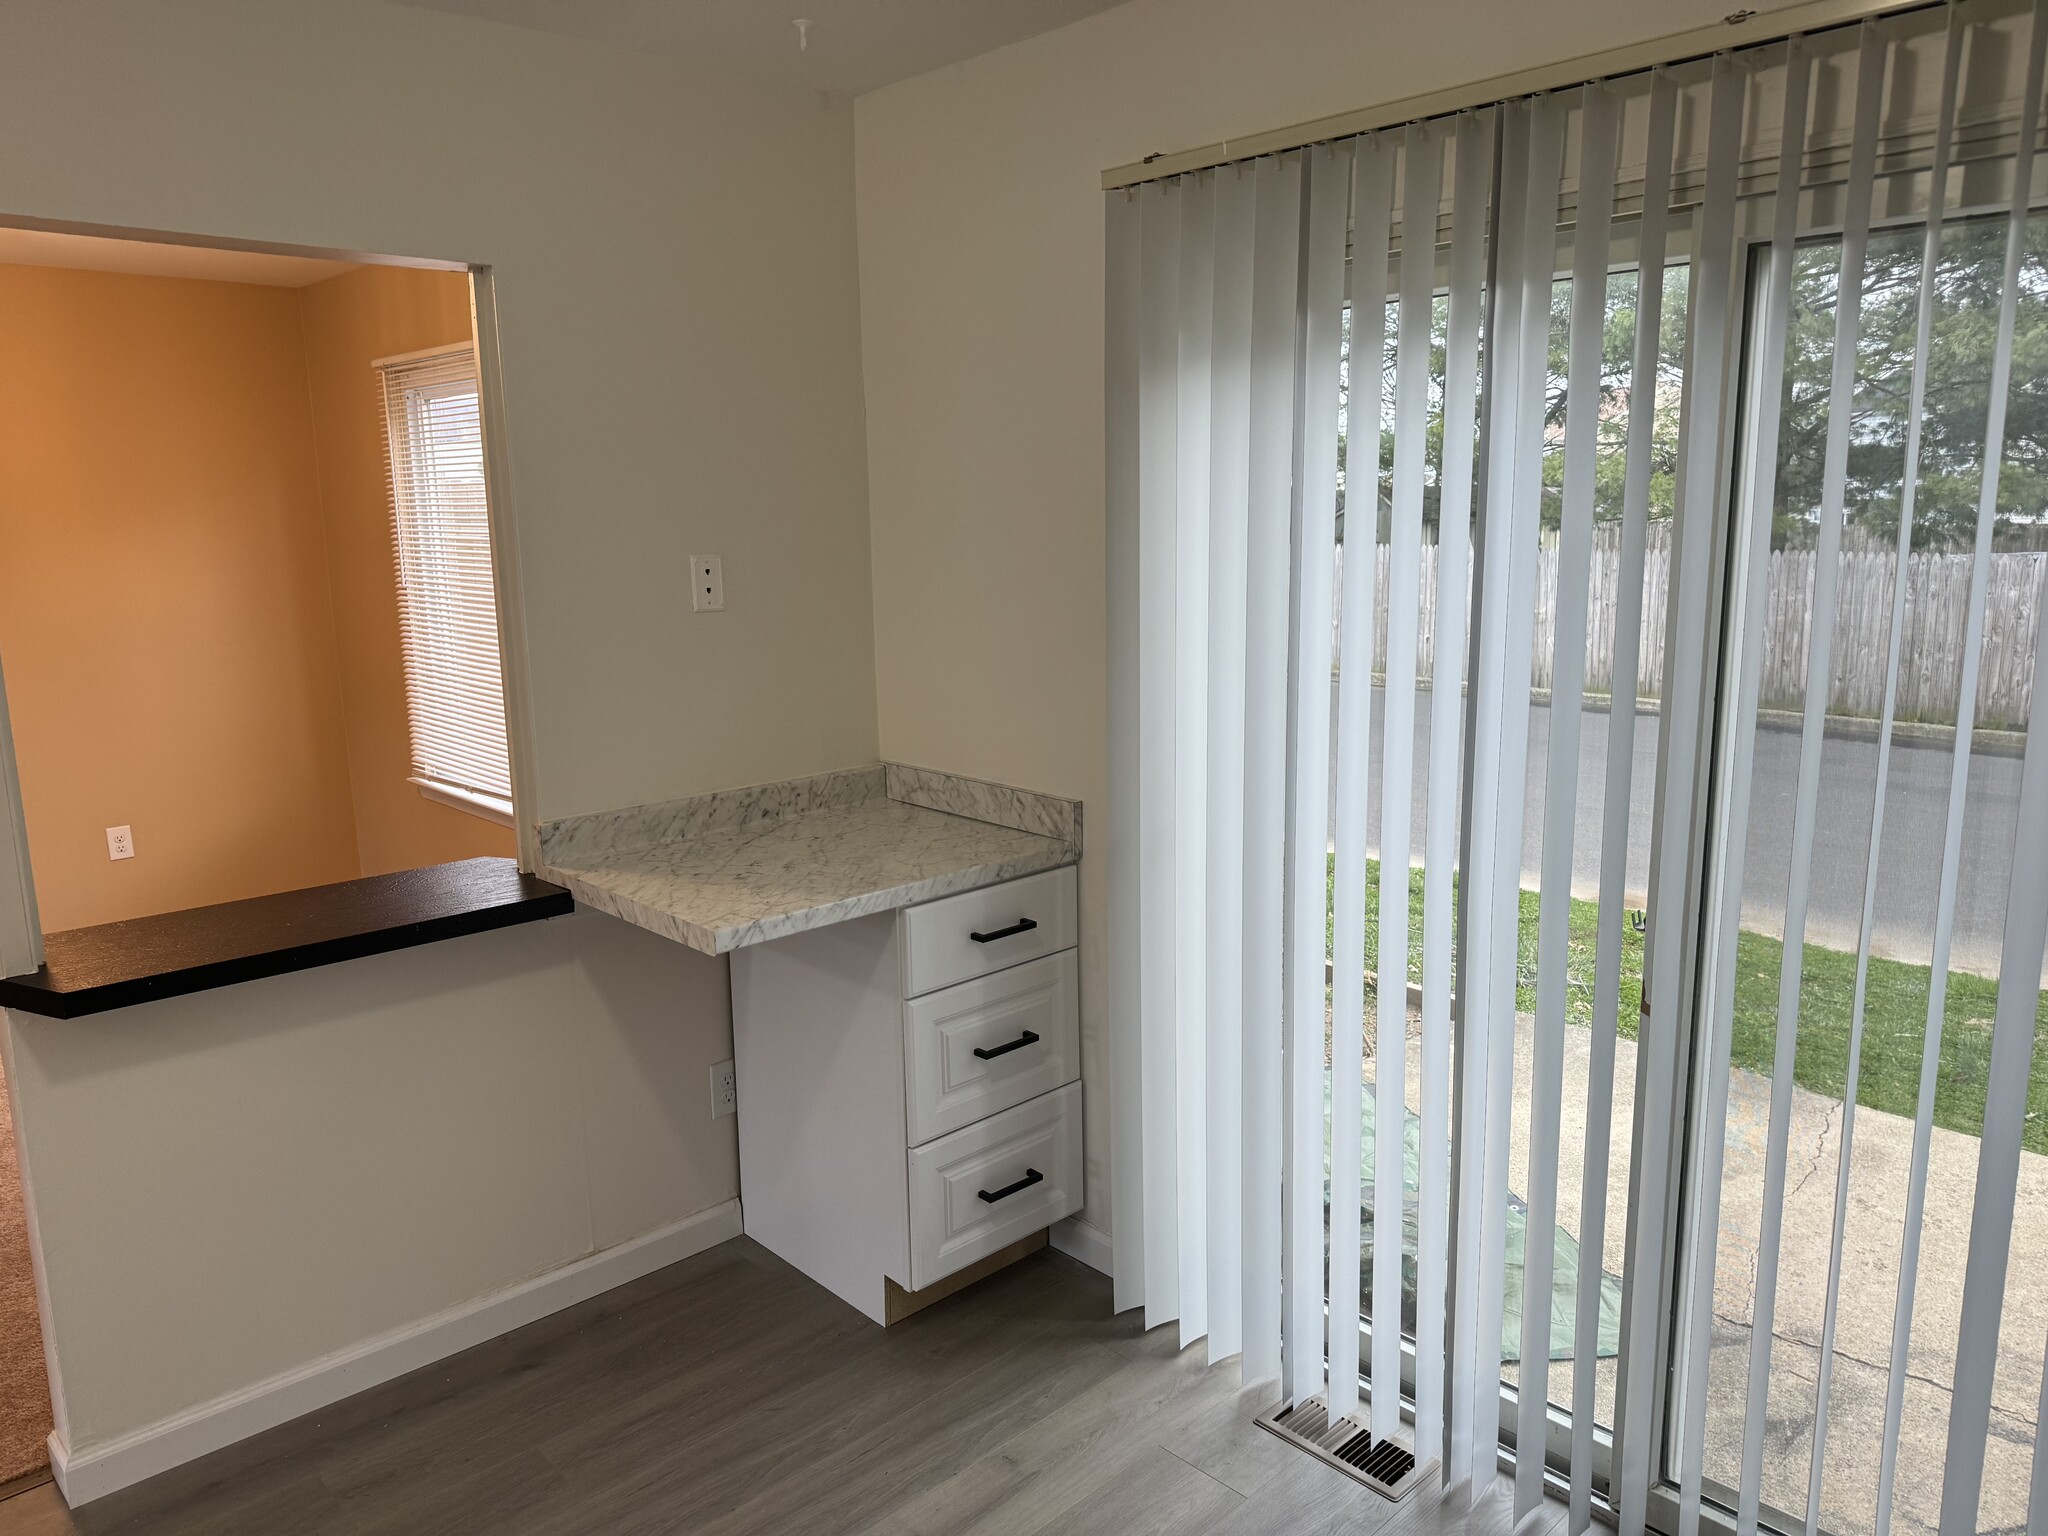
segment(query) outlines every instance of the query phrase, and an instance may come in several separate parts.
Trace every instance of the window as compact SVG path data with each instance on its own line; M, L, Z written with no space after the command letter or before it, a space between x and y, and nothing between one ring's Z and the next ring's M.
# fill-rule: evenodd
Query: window
M512 804L475 354L469 345L385 360L377 364L386 425L401 629L411 741L411 780L425 795L510 825Z

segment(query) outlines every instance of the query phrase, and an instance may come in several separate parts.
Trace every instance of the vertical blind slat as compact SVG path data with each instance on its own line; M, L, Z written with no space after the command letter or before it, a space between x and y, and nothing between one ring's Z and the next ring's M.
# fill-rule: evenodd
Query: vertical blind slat
M1148 1329L1177 1317L1179 1292L1176 1037L1175 703L1175 519L1178 511L1179 313L1179 225L1183 198L1178 184L1162 183L1141 189L1140 475L1138 573L1139 637L1139 751L1138 852L1142 885L1140 945L1144 1168L1145 1318Z
M1495 124L1498 194L1493 227L1493 269L1487 322L1487 380L1483 406L1484 490L1477 517L1467 788L1460 831L1464 850L1459 889L1462 951L1457 1016L1457 1091L1451 1323L1451 1421L1444 1477L1449 1488L1469 1491L1477 1479L1492 1476L1497 1432L1498 1328L1489 1336L1484 1315L1489 1158L1485 1132L1492 1111L1487 1023L1493 978L1490 956L1496 907L1489 897L1495 877L1500 739L1499 700L1506 685L1503 593L1510 554L1506 531L1512 442L1519 399L1517 338L1520 334L1522 229L1528 204L1527 143L1531 104L1518 100L1497 108Z
M1466 627L1479 333L1492 138L1478 116L1466 113L1457 122L1447 323L1435 605L1443 643L1436 646L1432 671L1430 773L1426 814L1418 1181L1415 1417L1418 1446L1441 1451L1445 1438L1446 1287L1448 1280L1449 1163L1454 884L1463 712L1464 648L1454 641Z
M1242 1300L1243 1026L1242 903L1245 751L1245 644L1253 240L1257 179L1253 168L1240 165L1216 173L1214 307L1211 336L1215 372L1211 406L1208 763L1206 866L1206 1043L1208 1357L1213 1364L1243 1349Z
M1262 1381L1282 1373L1282 1028L1287 770L1289 593L1300 280L1300 222L1304 157L1297 154L1259 161L1257 171L1251 386L1250 500L1247 608L1244 927L1244 1349L1242 1372L1246 1381Z
M1441 146L1431 129L1418 123L1405 132L1392 498L1389 529L1389 568L1378 893L1377 1030L1374 1070L1375 1132L1371 1431L1382 1438L1399 1432L1403 1249L1405 1216L1404 1164L1409 902L1419 590L1437 214L1441 191ZM1384 311L1367 296L1366 323L1384 319Z
M2037 856L2015 858L2007 907L1969 1242L1963 1282L1939 1526L1941 1536L1973 1536L1977 1529L2001 1316L2004 1300L2048 917L2048 860L2038 855L2048 844L2048 754L2039 729L2028 732L2013 845ZM1985 577L2006 444L2007 410L2048 36L2048 0L2034 0L2027 33L2027 57L1987 417L1971 600L1965 627L1964 676L1956 726L1959 752L1969 738L1982 640ZM2048 625L2037 626L2032 720L2048 695Z
M1864 1018L1863 1011L1870 917L1873 913L1891 725L1889 688L1880 733L1870 836L1867 846L1866 906L1861 927L1842 1110L1841 1141L1832 1221L1810 1461L1806 1525L1808 1536L1818 1536L1840 1288ZM1886 51L1874 23L1866 21L1859 42L1855 128L1850 169L1850 188L1838 304L1850 302L1850 235L1854 236L1860 335L1861 275L1869 225L1879 106L1883 91ZM1904 582L1894 582L1902 597ZM1854 361L1850 370L1853 397Z
M1174 546L1174 888L1174 1007L1176 1045L1172 1059L1176 1083L1178 1310L1183 1348L1208 1334L1207 1169L1206 891L1200 874L1206 868L1209 659L1208 571L1215 246L1215 176L1184 177L1180 185L1177 452Z
M1140 336L1143 293L1140 198L1133 192L1108 197L1105 216L1105 523L1107 763L1108 792L1116 809L1108 829L1107 993L1111 1017L1119 1023L1111 1035L1112 1146L1110 1162L1113 1304L1120 1312L1144 1303L1142 1072L1139 934L1145 897L1139 872L1136 808L1142 800L1138 718L1140 627L1138 602Z
M1618 125L1616 103L1607 90L1595 84L1582 93L1580 155L1567 358L1561 522L1558 549L1552 692L1542 825L1536 1010L1533 1039L1516 1444L1542 1445L1547 1425L1555 1264L1572 881L1592 550L1597 435L1603 400L1601 381ZM1515 1498L1517 1519L1535 1509L1545 1497L1543 1458L1517 1456ZM1587 1265L1580 1263L1579 1284L1586 1284Z
M1960 8L1951 6L1946 17L1941 84L1916 309L1913 373L1910 390L1885 697L1863 916L1859 928L1856 1006L1859 1021L1865 993L1869 939L1874 909L1889 761L1890 727L1895 707L1909 583L1907 577L1921 467L1922 421L1930 359L1935 282L1940 258L1964 34ZM1904 1206L1893 1327L1874 1510L1873 1536L1889 1536L1903 1408L1938 1059L1939 1036L1930 1019L1923 1041L1923 1058ZM1853 1122L1846 1124L1843 1145L1844 1170L1852 1147Z
M1980 1525L1980 1503L2014 1222L2044 955L2048 948L2048 859L2033 857L2014 860L2000 960L2000 977L1988 1068L1989 1082L1978 1159L1949 1418L1940 1526L1941 1536L1974 1536ZM2014 835L2018 849L2048 849L2048 732L2030 732L2025 754ZM2033 703L2048 710L2048 624L2037 628ZM2032 1492L2039 1495L2039 1422ZM2039 1524L2044 1514L2037 1500L2029 1513L2030 1528Z
M1644 972L1647 1007L1638 1059L1637 1118L1632 1157L1636 1178L1630 1206L1629 1246L1651 1243L1663 1254L1671 1193L1670 1129L1679 1086L1682 980L1689 880L1685 850L1691 844L1706 687L1703 673L1711 613L1713 532L1719 504L1719 456L1730 350L1728 330L1734 264L1735 196L1747 78L1731 55L1715 58L1709 90L1705 189L1694 223L1686 354L1674 528L1675 564L1668 596L1666 694ZM1622 1536L1641 1536L1647 1518L1655 1424L1657 1342L1665 1316L1667 1270L1663 1264L1636 1263L1629 1277L1620 1433ZM1681 1536L1698 1536L1697 1478L1681 1491Z
M1359 1353L1360 1282L1363 1035L1367 864L1367 783L1371 746L1372 654L1375 620L1374 500L1377 496L1379 439L1375 424L1368 458L1365 435L1353 425L1348 444L1337 733L1332 911L1332 1110L1331 1143L1330 1407L1333 1414L1351 1414L1359 1404ZM1380 298L1386 292L1393 156L1387 142L1370 136L1355 149L1349 421L1360 424L1375 405L1385 337Z
M1289 747L1287 1102L1285 1325L1289 1345L1283 1356L1283 1397L1292 1404L1324 1391L1326 1293L1325 1178L1327 1135L1325 1048L1331 677L1333 666L1336 481L1345 248L1348 230L1352 152L1346 144L1310 149L1301 341L1303 353L1296 485Z
M1763 1190L1753 1288L1750 1358L1737 1514L1739 1536L1754 1536L1760 1511L1764 1416L1768 1408L1776 1297L1808 911L1828 688L1832 662L1849 436L1861 332L1861 301L1877 123L1885 58L1872 22L1862 28L1845 223L1838 276L1828 418L1812 590L1812 630L1808 651L1808 675L1794 803ZM1772 494L1757 496L1752 514L1758 523L1759 559L1767 562L1778 445L1775 436L1755 446L1760 481ZM1789 284L1801 153L1784 153L1779 203L1794 205L1779 218L1789 237L1785 251L1773 253ZM1790 306L1768 322L1773 338L1789 330ZM1729 984L1719 1000L1732 1017L1734 951L1730 950ZM1747 841L1747 818L1729 823L1731 839ZM1804 150L1803 115L1792 143ZM1739 921L1739 895L1729 918L1731 930ZM1741 878L1731 873L1728 889L1739 893ZM1769 373L1757 387L1773 387Z
M1565 124L1562 102L1553 95L1533 102L1529 120L1528 190L1518 277L1524 286L1519 313L1518 403L1506 480L1508 496L1506 581L1502 586L1504 655L1496 777L1489 790L1499 802L1490 897L1494 905L1487 1014L1488 1116L1485 1129L1487 1190L1480 1249L1482 1277L1480 1325L1488 1341L1501 1339L1504 1328L1507 1218L1514 1201L1510 1182L1514 1108L1514 1066L1518 1045L1520 876L1525 817L1531 699L1527 684L1535 645L1534 625L1543 486L1542 471L1550 321Z
M1607 757L1605 763L1601 861L1582 1187L1580 1253L1598 1256L1604 1253L1619 1012L1629 833L1649 507L1676 91L1667 71L1654 74L1648 104L1643 212L1639 221L1636 330L1632 352ZM1578 1349L1574 1360L1572 1453L1568 1507L1568 1536L1584 1536L1591 1526L1591 1487L1597 1352ZM1575 1339L1593 1337L1600 1318L1600 1286L1581 1283L1577 1299Z

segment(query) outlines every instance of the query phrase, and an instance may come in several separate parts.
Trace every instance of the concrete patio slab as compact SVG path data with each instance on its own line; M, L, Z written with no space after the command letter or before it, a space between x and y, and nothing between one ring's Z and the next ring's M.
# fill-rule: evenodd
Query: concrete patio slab
M1821 1526L1841 1536L1867 1536L1874 1531L1875 1495L1913 1127L1906 1118L1859 1107L1855 1115L1828 1437L1822 1480ZM1840 1101L1794 1087L1789 1126L1787 1176L1764 1440L1763 1500L1803 1525L1808 1494L1819 1358L1844 1118ZM1931 1144L1918 1291L1909 1353L1893 1531L1932 1533L1937 1526L1963 1272L1973 1209L1978 1140L1936 1127ZM1705 1476L1731 1486L1740 1473L1772 1084L1764 1076L1739 1070L1731 1074L1710 1356ZM1979 1531L2024 1531L2048 1314L2048 1157L2023 1152ZM1571 1027L1565 1033L1558 1224L1582 1234L1582 1175L1591 1034ZM1626 1243L1627 1172L1633 1120L1636 1046L1617 1041L1613 1135L1602 1250L1605 1268L1621 1274ZM1511 1187L1526 1195L1533 1020L1522 1015L1516 1052ZM1406 1067L1408 1106L1420 1110L1418 1019L1411 1011ZM1607 1360L1596 1370L1598 1419L1612 1423L1616 1362ZM1550 1368L1551 1401L1569 1403L1573 1368L1568 1360Z

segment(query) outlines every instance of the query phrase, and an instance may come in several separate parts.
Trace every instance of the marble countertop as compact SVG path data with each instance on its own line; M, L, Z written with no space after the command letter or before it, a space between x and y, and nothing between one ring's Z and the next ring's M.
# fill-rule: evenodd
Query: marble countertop
M1071 836L1050 835L980 818L991 815L1030 826L1047 826L1047 816L1033 803L1016 815L1012 798L1044 799L963 780L957 792L927 773L910 782L892 767L886 780L880 768L832 777L830 794L763 785L752 803L747 791L725 792L708 813L678 814L673 806L616 813L620 826L661 826L665 840L628 849L585 826L552 838L543 832L545 877L569 889L580 902L712 955L1076 862L1079 856L1079 807L1072 802L1072 819L1053 818L1052 827ZM957 804L960 810L933 809L933 802ZM922 804L891 797L891 792L915 796Z

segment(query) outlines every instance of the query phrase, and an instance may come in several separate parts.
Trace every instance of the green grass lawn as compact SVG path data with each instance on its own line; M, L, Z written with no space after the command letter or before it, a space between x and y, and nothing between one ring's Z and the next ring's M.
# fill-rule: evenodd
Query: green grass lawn
M1869 963L1858 1103L1911 1119L1916 1110L1931 968L1874 957ZM1970 1135L1980 1135L1998 983L1992 979L1951 971L1948 982L1934 1123ZM1840 1098L1845 1086L1855 975L1855 955L1808 943L1803 967L1795 1080L1813 1092ZM1779 939L1745 931L1739 935L1731 1060L1736 1065L1769 1076L1774 1062L1783 947ZM1598 915L1596 902L1572 900L1567 970L1567 1019L1581 1028L1592 1023ZM1618 1029L1623 1038L1635 1038L1640 1009L1643 936L1624 920ZM1533 1012L1537 966L1538 895L1525 890L1521 895L1517 1007ZM2034 1051L2024 1146L2048 1155L2048 1047ZM1410 871L1409 980L1419 982L1421 975L1423 871ZM1377 964L1377 863L1369 860L1366 947L1368 969ZM2037 1028L2048 1033L2048 994L2037 1006Z

